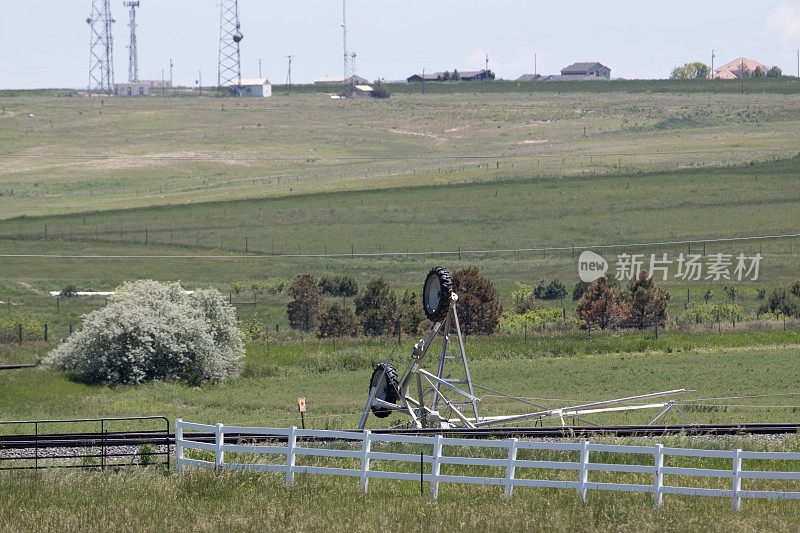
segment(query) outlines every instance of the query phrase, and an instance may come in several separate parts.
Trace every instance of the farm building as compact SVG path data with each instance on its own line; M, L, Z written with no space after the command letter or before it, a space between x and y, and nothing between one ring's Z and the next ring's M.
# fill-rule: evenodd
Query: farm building
M759 68L766 74L770 69L770 67L755 60L748 59L743 57L740 57L729 62L714 70L714 79L740 79L742 68L749 76Z
M341 75L334 75L332 76L326 76L314 81L315 84L344 84L344 77ZM347 77L348 83L356 85L369 84L368 80L364 78L354 74Z
M425 74L414 74L406 79L407 82L438 81L447 81L451 80L451 72L437 72ZM453 71L458 73L458 80L463 81L482 81L488 78L492 80L494 76L491 71L483 70L476 71Z
M580 62L578 63L574 63L562 69L561 70L561 75L566 79L610 79L610 68L598 62Z
M132 82L115 84L114 94L118 96L140 96L147 95L154 91L160 91L166 88L171 88L171 82L168 80L139 80Z
M261 97L270 97L272 94L271 84L267 78L245 79L244 78L236 82L232 82L229 86L231 92L240 96Z
M371 86L363 84L359 84L354 86L354 92L356 96L372 97L374 92L373 88Z

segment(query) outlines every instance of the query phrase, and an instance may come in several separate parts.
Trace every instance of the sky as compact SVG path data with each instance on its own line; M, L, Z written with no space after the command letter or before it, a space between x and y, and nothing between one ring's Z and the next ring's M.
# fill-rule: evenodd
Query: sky
M666 78L675 66L697 60L710 64L712 48L716 54L716 66L743 55L780 68L787 74L797 75L797 51L800 47L800 2L765 0L673 0L657 2L645 0L536 0L404 0L398 3L384 0L347 0L348 49L357 53L356 72L367 79L403 79L414 73L457 69L461 71L482 69L486 53L490 67L499 77L510 79L533 72L536 53L538 74L556 74L565 66L576 61L599 61L612 69L612 78ZM91 0L4 0L0 18L0 89L65 87L82 88L88 84L89 28L85 20L90 11ZM261 58L263 75L276 84L286 83L288 53L293 55L292 82L305 84L325 75L342 73L341 0L238 0L243 37L241 57L243 77L257 77ZM158 79L174 60L174 84L193 86L201 74L204 85L216 84L219 31L219 0L142 0L137 14L140 79ZM115 82L128 81L128 13L121 0L112 0Z

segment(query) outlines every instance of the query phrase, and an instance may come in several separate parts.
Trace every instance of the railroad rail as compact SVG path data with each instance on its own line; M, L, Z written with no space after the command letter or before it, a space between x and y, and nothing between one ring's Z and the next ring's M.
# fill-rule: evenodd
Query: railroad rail
M800 423L757 423L753 424L712 424L648 426L644 425L620 426L571 426L466 428L444 429L431 428L419 429L371 429L373 434L427 435L441 434L445 436L469 438L564 438L597 436L636 437L682 434L693 436L774 435L800 433ZM39 448L63 448L127 446L174 444L174 432L166 436L164 431L136 431L128 432L40 434L36 435L0 435L0 450ZM269 441L286 441L286 436L265 434L261 435L230 433L225 432L225 443ZM214 432L198 432L192 434L192 440L203 442L214 442Z

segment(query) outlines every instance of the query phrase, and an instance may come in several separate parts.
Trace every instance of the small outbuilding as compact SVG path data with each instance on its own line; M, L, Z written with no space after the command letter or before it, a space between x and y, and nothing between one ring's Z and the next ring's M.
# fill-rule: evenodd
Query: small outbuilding
M270 97L272 94L271 84L267 78L261 78L247 79L243 78L240 80L231 82L229 86L230 91L236 95L240 96L255 97Z
M355 85L353 89L356 96L371 97L374 95L374 90L371 86L363 84L358 84L360 85Z
M114 94L117 96L142 96L147 95L153 92L161 91L167 88L171 88L172 84L169 80L136 80L136 81L125 83L117 83L114 87Z

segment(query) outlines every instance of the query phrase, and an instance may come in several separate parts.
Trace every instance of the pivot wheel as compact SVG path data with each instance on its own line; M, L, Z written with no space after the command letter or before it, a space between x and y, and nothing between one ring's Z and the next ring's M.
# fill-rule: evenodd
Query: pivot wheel
M444 320L447 314L450 305L453 285L450 274L444 267L434 267L427 275L423 289L423 306L427 318L433 322L440 322Z
M399 380L395 367L389 363L379 363L373 372L370 384L370 391L373 386L377 387L375 398L391 403L397 403L399 396ZM374 415L379 418L384 418L390 415L392 411L383 407L372 405L371 409Z

